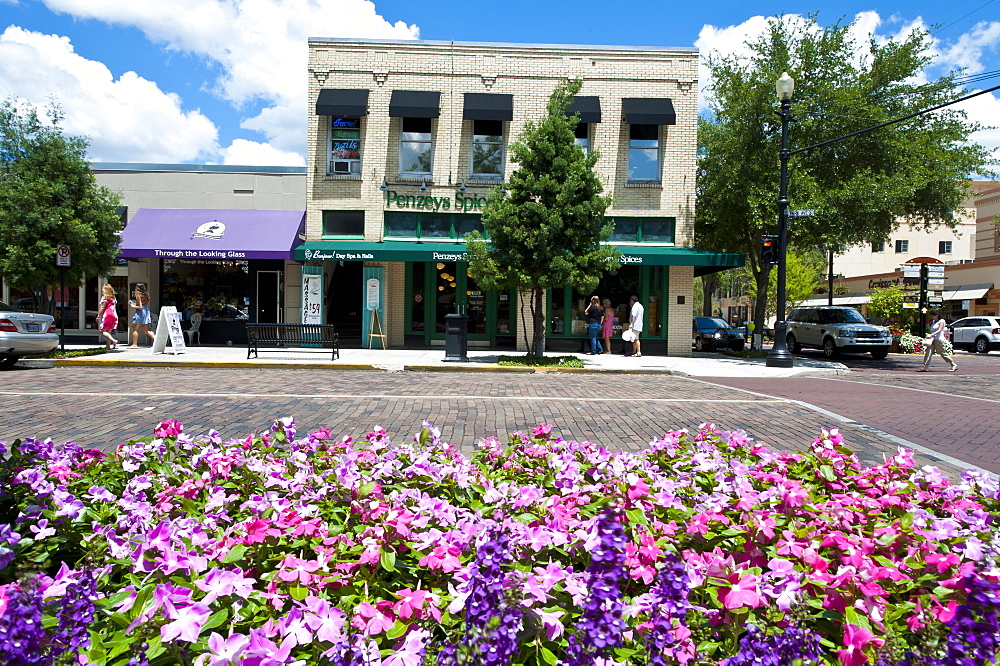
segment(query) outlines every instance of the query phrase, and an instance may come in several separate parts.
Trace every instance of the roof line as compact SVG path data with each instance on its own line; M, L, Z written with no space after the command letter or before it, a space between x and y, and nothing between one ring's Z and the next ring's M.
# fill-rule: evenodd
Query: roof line
M313 43L379 44L443 46L506 48L524 48L543 49L609 51L646 51L698 53L699 49L695 47L630 46L620 45L543 44L535 43L478 42L438 40L366 39L331 37L309 37L308 42Z

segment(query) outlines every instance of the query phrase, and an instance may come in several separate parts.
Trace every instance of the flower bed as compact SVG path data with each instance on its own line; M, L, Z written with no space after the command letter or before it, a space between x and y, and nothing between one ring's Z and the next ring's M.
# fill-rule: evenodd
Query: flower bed
M176 421L161 423L152 440L131 442L109 456L71 444L29 440L12 444L0 478L0 557L0 655L16 663L169 664L360 664L406 666L429 664L727 664L865 664L992 663L1000 644L999 493L997 479L971 471L954 483L933 468L915 468L911 451L901 450L883 465L861 468L835 429L821 434L804 453L774 453L739 432L722 432L709 424L696 433L670 432L640 453L612 452L596 444L563 441L546 425L504 441L488 439L467 459L428 425L408 443L391 442L378 427L363 441L333 438L325 429L296 440L293 422L285 418L265 433L225 442L215 433L191 438Z

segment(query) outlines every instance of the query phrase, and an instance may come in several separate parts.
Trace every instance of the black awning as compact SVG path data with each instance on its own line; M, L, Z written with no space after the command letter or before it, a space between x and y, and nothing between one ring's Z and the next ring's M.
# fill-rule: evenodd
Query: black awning
M464 106L463 119L474 120L512 121L513 117L513 94L468 93L464 93Z
M599 97L595 96L574 96L572 102L567 110L567 115L572 115L575 113L579 113L581 123L597 123L601 122L601 110Z
M419 91L393 90L391 96L389 107L389 117L435 118L440 116L440 92L434 91Z
M671 98L624 98L623 102L627 124L676 125L676 115Z
M316 115L358 117L367 116L367 110L369 90L365 89L321 89L316 104Z

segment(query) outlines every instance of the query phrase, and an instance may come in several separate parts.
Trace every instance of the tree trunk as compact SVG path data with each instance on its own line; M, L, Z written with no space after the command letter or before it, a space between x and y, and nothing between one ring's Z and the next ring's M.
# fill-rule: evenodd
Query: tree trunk
M544 310L545 292L544 288L536 286L532 289L530 305L533 323L533 334L531 347L529 353L536 356L543 356L545 349L545 314Z
M716 281L716 274L709 274L702 276L702 294L703 298L702 311L701 316L713 316L713 309L712 305Z

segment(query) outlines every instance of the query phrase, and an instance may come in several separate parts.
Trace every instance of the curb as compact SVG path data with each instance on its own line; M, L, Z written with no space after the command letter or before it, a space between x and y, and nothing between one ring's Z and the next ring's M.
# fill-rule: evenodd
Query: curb
M279 361L263 363L243 362L172 361L150 360L146 361L126 360L95 360L73 359L59 359L54 362L54 366L137 367L176 368L253 369L303 369L369 371L384 371L384 369L370 364L344 364L334 365L308 361L302 362L289 361L285 362Z

